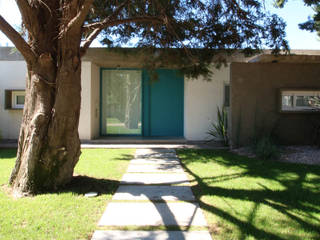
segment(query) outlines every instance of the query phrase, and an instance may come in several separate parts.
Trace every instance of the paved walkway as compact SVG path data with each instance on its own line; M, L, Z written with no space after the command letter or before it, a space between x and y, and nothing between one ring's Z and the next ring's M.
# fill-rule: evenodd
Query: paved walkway
M137 149L135 157L130 163L127 171L122 178L121 184L105 211L98 224L102 229L120 229L118 230L98 230L94 232L92 240L131 240L135 239L144 240L211 240L211 236L207 230L207 224L199 205L196 203L187 178L173 149ZM151 229L166 229L164 230L149 230ZM120 230L122 229L135 229L133 230Z

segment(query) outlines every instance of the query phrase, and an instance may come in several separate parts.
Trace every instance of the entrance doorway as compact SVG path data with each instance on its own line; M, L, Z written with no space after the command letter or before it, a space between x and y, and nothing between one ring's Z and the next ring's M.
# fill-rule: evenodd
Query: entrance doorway
M100 130L102 136L118 135L123 136L133 135L133 136L156 137L183 137L183 107L184 85L184 78L177 70L165 69L157 70L158 80L151 80L146 71L133 69L101 69L101 123Z

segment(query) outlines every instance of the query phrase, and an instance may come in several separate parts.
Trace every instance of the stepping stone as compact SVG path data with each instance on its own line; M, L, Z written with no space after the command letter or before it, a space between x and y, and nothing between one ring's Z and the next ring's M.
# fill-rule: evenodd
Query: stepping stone
M175 153L175 150L174 149L162 148L162 149L160 148L158 149L136 149L136 154L139 155L149 154L160 153Z
M195 199L190 187L188 186L139 186L121 185L113 196L112 200L136 200L134 201L143 200L156 200L177 201L181 200L188 201L194 201Z
M178 164L160 164L154 165L156 164L150 165L144 165L130 164L128 167L127 172L141 172L139 173L148 172L178 172L182 173L183 171L182 167Z
M137 184L189 184L188 178L187 177L185 173L173 173L169 174L165 173L127 173L123 175L121 182L121 184L132 184L130 185Z
M180 164L179 160L176 158L160 158L162 159L156 158L135 158L137 159L132 159L130 162L130 164Z
M135 157L138 158L177 158L177 155L176 154L172 152L164 153L160 153L154 152L156 153L142 154L137 154L136 152Z
M148 203L122 202L118 203L112 202L108 204L108 205L102 217L99 222L99 226L158 226L162 225L169 226L207 226L206 221L198 204L194 203Z
M107 231L99 230L94 232L92 240L134 240L132 239L141 240L212 240L212 239L208 231L188 231L190 232L184 231L131 231L111 230Z

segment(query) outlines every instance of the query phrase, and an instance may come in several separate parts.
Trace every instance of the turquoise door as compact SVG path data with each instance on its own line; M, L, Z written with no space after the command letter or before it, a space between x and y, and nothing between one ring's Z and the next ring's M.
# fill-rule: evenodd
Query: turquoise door
M143 118L143 136L170 136L179 137L183 136L183 113L184 79L182 74L175 70L164 69L160 70L157 70L159 80L151 82L147 74L144 74L143 85L143 107L144 111Z

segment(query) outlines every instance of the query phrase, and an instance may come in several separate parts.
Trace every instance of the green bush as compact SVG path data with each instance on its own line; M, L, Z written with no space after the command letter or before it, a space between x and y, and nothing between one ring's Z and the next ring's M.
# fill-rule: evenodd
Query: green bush
M216 123L212 123L211 127L207 133L209 135L214 138L213 139L209 141L223 141L224 145L227 146L228 146L229 142L228 133L228 118L226 109L223 107L221 111L218 106L217 110L217 114L218 120Z
M254 142L253 146L253 150L257 157L264 160L274 159L278 159L280 156L280 151L279 147L275 144L271 137L266 136L261 138L260 138L255 141Z

